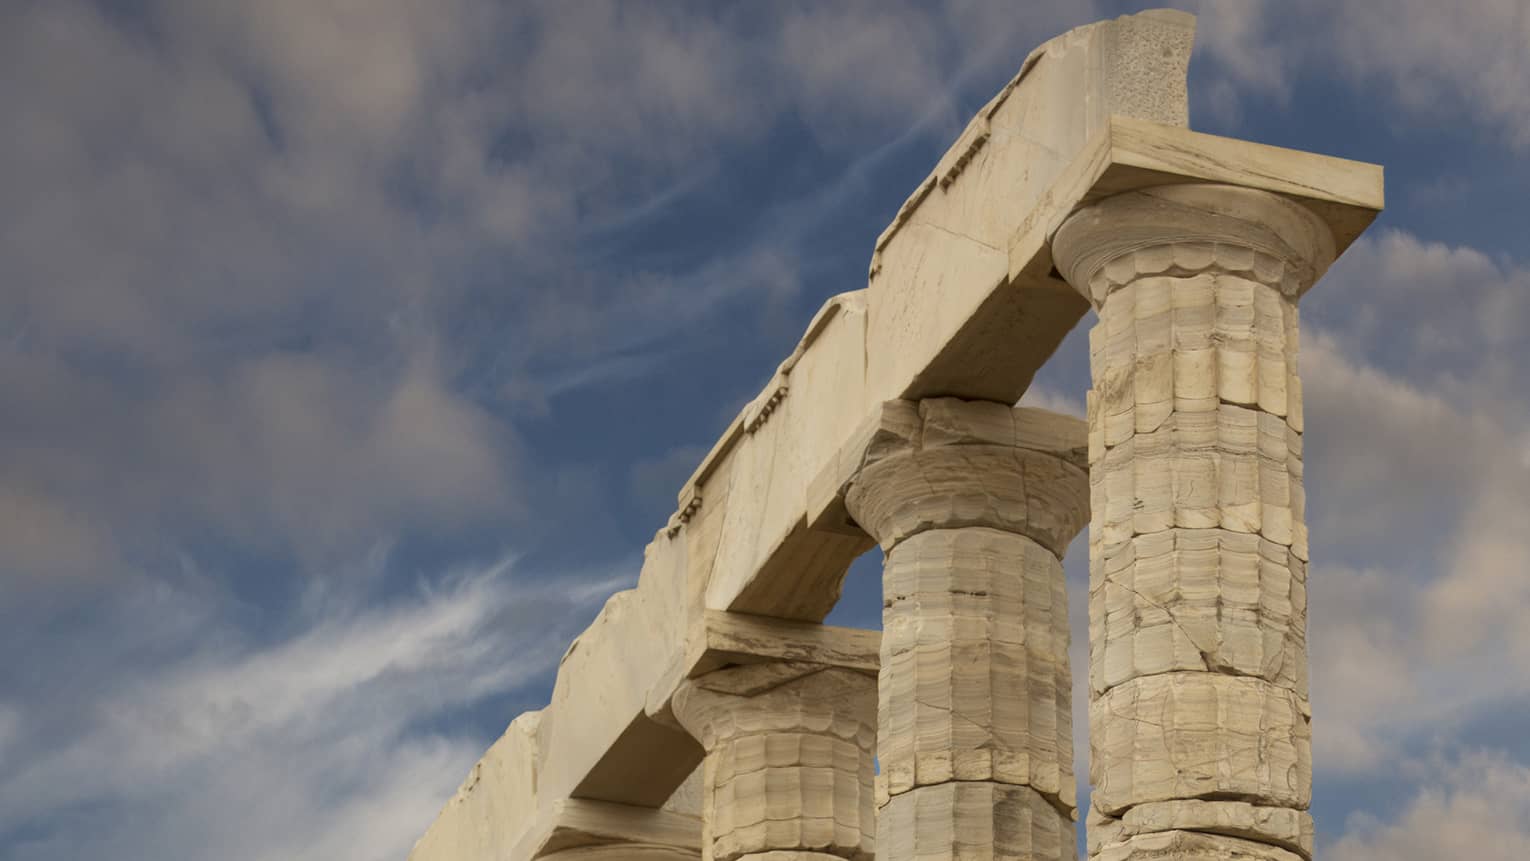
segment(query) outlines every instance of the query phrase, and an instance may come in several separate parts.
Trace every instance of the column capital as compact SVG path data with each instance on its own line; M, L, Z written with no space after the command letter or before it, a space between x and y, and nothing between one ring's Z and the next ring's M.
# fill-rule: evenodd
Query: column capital
M559 861L614 861L632 859L647 861L700 861L702 821L690 812L670 808L656 809L585 799L560 799L550 805L506 857L521 859L555 859Z
M1088 519L1087 425L1083 420L1034 408L1019 408L988 402L938 398L918 402L892 401L884 404L874 427L864 433L860 458L841 472L840 495L847 513L886 550L925 530L986 527L1027 536L1060 558L1073 537L1083 528Z
M1258 189L1220 184L1173 184L1117 194L1075 211L1058 229L1052 239L1054 262L1065 279L1098 309L1116 289L1143 277L1194 275L1209 271L1224 271L1271 286L1293 301L1313 285L1336 257L1335 238L1327 223L1309 208L1286 197Z
M868 744L874 731L871 715L863 714L874 701L866 695L876 691L876 677L870 673L808 662L780 662L737 666L718 670L683 682L674 696L673 707L677 721L709 751L740 735L799 729L811 722L817 731L852 740L864 733Z

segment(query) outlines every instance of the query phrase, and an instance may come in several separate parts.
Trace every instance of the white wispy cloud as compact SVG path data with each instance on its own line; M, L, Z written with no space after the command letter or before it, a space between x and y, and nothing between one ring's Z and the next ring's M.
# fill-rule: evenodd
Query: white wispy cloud
M372 564L345 564L396 535L503 523L527 500L523 470L556 471L542 482L607 491L601 474L523 457L513 418L561 393L656 371L673 343L747 301L753 311L803 290L799 244L836 215L889 151L960 127L967 82L1004 79L1035 42L1100 14L1095 4L902 3L695 10L649 4L284 0L263 4L153 0L131 14L81 0L22 1L0 11L0 183L7 189L0 238L0 616L41 618L26 636L0 630L21 686L0 692L0 842L12 857L401 858L486 744L457 720L549 671L578 625L630 572L558 579L500 564L434 577L407 599L367 592ZM1333 851L1344 861L1439 856L1494 827L1483 806L1500 796L1504 844L1524 854L1523 766L1508 759L1463 761L1430 775L1420 736L1451 739L1452 725L1526 692L1527 543L1526 330L1530 284L1525 265L1395 231L1358 243L1305 305L1313 528L1313 663L1320 770L1414 780L1422 791L1408 809L1355 820ZM1415 122L1475 122L1519 150L1530 145L1525 9L1511 0L1447 5L1303 2L1204 5L1202 54L1229 74L1210 98L1231 112L1247 91L1288 98L1297 76L1330 69L1384 93ZM763 215L733 252L649 269L587 250L696 186L727 146L756 139L782 119L803 124L821 149L849 162L842 176ZM189 537L264 556L295 555L316 578L299 613L279 620L234 597L230 574L156 570L181 563ZM697 448L628 469L630 494L656 497ZM100 589L121 607L91 630L74 628L73 603ZM120 583L83 587L52 575L85 572ZM1079 412L1077 399L1038 393L1041 404Z
M1307 433L1307 478L1314 551L1310 590L1315 762L1323 775L1392 775L1439 745L1470 743L1456 728L1530 696L1530 678L1523 671L1530 647L1517 621L1530 613L1530 592L1520 575L1530 563L1530 541L1518 525L1530 518L1530 473L1521 426L1529 392L1519 376L1498 371L1505 364L1520 364L1530 351L1520 331L1497 337L1505 322L1526 317L1514 309L1529 282L1523 268L1472 249L1428 242L1391 229L1361 241L1305 303L1320 302L1302 340Z
M1223 75L1208 79L1206 91L1195 96L1227 121L1238 118L1242 94L1258 93L1286 101L1299 78L1340 74L1358 87L1378 87L1395 109L1414 123L1428 127L1466 123L1489 131L1504 145L1521 153L1530 147L1530 95L1519 83L1530 77L1530 12L1520 0L1485 0L1464 4L1444 4L1423 0L1197 0L1186 5L1201 15L1198 39L1204 56L1212 60Z
M287 550L324 570L383 535L406 528L466 529L513 513L515 435L478 405L453 392L438 371L424 364L393 369L367 368L302 353L275 352L228 367L172 376L143 391L132 385L113 386L57 357L33 354L10 355L0 368L0 394L20 410L0 428L0 445L8 452L0 474L0 532L9 551L0 560L0 577L28 579L55 573L109 579L119 568L164 563L178 536L201 529L233 545L263 552Z
M450 572L440 583L404 597L316 613L287 636L268 642L222 631L224 608L205 608L204 620L174 637L187 656L152 666L112 665L106 657L77 668L74 683L98 686L85 715L68 715L75 729L62 735L50 731L67 699L66 693L42 691L35 698L0 709L0 829L12 858L201 856L231 858L398 858L423 830L484 746L473 731L439 722L478 703L514 692L553 669L567 641L613 590L632 583L634 572L583 572L562 578L532 577L510 557L489 565ZM139 620L123 613L114 623L129 626ZM92 632L109 643L112 630Z
M1387 822L1367 814L1356 814L1346 823L1343 836L1322 851L1323 856L1338 861L1433 861L1444 858L1470 858L1476 861L1517 861L1530 855L1530 769L1496 751L1476 751L1455 760L1431 762L1419 782L1419 788L1405 808Z

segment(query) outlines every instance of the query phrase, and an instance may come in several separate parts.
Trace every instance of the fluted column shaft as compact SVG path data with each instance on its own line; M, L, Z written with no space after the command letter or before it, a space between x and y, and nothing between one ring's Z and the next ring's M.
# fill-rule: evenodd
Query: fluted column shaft
M1262 191L1213 185L1183 185L1118 195L1072 215L1054 236L1054 256L1065 277L1094 304L1100 317L1090 336L1093 388L1089 395L1091 498L1090 667L1091 778L1090 849L1097 858L1251 859L1311 857L1311 755L1305 626L1307 549L1301 455L1302 423L1296 301L1334 257L1331 235L1319 219L1298 204Z
M673 698L675 717L704 747L703 854L708 861L808 861L812 859L845 859L871 861L874 841L875 678L856 671L808 663L764 663L719 670L686 682Z
M879 861L914 859L1062 859L1075 857L1076 791L1073 770L1068 608L1060 557L1084 521L1087 480L1080 457L1086 436L1082 421L990 403L940 399L905 405L906 421L876 441L844 497L850 514L884 548L884 624L879 682L878 746L887 799L878 816Z

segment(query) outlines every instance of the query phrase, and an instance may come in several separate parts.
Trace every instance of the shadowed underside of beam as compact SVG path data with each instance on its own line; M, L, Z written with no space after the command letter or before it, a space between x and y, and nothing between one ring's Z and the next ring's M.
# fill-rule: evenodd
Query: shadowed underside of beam
M756 660L809 660L828 650L844 660L867 644L817 624L837 602L845 570L873 542L844 512L843 482L877 444L885 402L945 397L1013 403L1089 306L1052 268L1051 233L1078 207L1114 193L1170 183L1217 182L1260 188L1297 200L1327 223L1341 252L1381 208L1381 168L1189 132L1185 85L1195 19L1182 12L1155 10L1074 29L1033 50L1011 82L983 108L875 242L867 286L829 300L760 395L731 423L679 493L679 509L646 549L638 588L615 594L564 656L549 707L518 718L478 765L413 851L412 861L531 861L561 844L541 840L586 803L618 804L638 843L675 830L697 813L694 772L701 748L675 721L670 700L684 680L728 664Z

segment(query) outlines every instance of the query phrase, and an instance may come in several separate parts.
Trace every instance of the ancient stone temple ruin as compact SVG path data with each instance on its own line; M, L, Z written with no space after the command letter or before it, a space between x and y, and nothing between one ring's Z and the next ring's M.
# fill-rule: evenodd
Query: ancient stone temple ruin
M1195 19L1181 12L1152 11L1075 29L1040 46L970 124L875 242L867 286L830 299L761 393L726 430L679 493L678 511L648 545L638 587L615 595L562 659L550 705L514 719L413 850L412 861L507 861L607 859L1075 859L1078 818L1063 551L1089 526L1089 855L1101 859L1311 859L1311 738L1305 638L1307 563L1297 302L1382 208L1381 167L1188 131L1186 82ZM1093 308L1088 421L1015 405L1061 339ZM823 626L850 562L879 544L885 556L882 632Z

